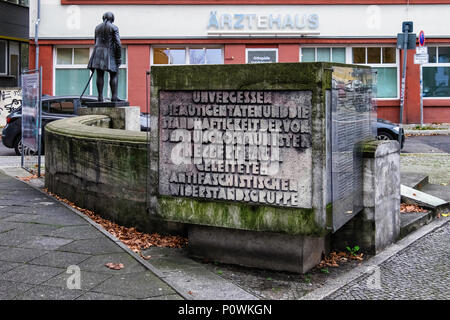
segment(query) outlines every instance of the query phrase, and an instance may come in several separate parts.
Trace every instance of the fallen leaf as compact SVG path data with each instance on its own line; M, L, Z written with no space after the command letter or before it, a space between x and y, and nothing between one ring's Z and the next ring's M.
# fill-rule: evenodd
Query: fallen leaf
M121 263L115 263L109 262L111 263L107 263L104 265L110 269L116 270L120 270L124 268L124 265Z
M139 252L140 256L145 260L149 260L151 257L151 255L146 255L148 256L143 255L142 252Z

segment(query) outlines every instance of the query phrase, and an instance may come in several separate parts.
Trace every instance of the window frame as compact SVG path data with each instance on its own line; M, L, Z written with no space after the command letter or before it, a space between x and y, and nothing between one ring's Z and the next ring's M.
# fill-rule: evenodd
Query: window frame
M152 45L150 49L150 65L161 66L172 66L195 65L208 65L206 62L206 55L205 58L205 64L190 64L190 49L221 49L222 63L220 64L224 64L224 47L217 45ZM152 50L156 48L177 49L185 49L185 64L154 64L154 50Z
M392 97L382 98L377 97L376 100L396 100L400 99L400 57L399 50L395 46L391 45L353 45L348 48L351 53L350 60L349 64L361 65L365 65L369 66L373 68L396 68L397 78L396 90L397 94L396 97ZM382 48L394 48L396 53L395 55L396 59L396 63L383 63L383 59ZM381 63L367 63L368 56L368 52L367 48L375 48L373 47L380 48L380 55ZM353 48L365 48L365 59L366 63L353 63Z
M439 62L439 47L450 47L450 45L446 44L434 44L432 45L427 46L429 51L430 46L431 47L436 47L436 60L437 62L422 64L420 66L423 75L423 68L430 67L449 67L450 69L450 62L445 63ZM446 99L450 99L450 94L449 96L429 97L423 97L423 99L438 100Z
M0 43L1 42L5 44L5 51L4 53L5 57L4 62L5 72L0 72L0 75L8 75L8 68L9 54L8 50L9 42L6 40L0 39ZM1 60L0 62L1 64Z
M80 45L59 45L53 47L53 93L56 94L56 69L87 69L88 63L84 64L74 64L74 49L87 48L89 49L89 58L90 58L94 49L94 46ZM57 50L62 48L67 48L72 49L72 64L57 64ZM124 64L122 63L119 67L119 69L126 69L126 99L128 99L129 82L128 61L128 46L122 46L122 50L125 49L124 51L126 56L125 61L127 62ZM95 85L91 79L86 95L93 95ZM107 89L105 96L106 97L110 95L110 88L108 84ZM105 81L109 82L109 77Z
M333 48L339 48L344 49L345 53L345 62L342 63L349 63L349 60L348 47L340 45L331 45L333 46L327 45L309 45L303 46L305 45L300 45L299 56L299 61L303 63L302 57L303 59L302 49L314 49L314 62L318 62L317 59L317 49L320 48L328 48L330 51L330 63L332 63L332 54Z

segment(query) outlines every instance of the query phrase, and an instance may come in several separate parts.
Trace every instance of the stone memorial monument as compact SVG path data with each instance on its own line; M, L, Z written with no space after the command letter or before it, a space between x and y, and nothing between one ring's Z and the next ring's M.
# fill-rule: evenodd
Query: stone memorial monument
M189 251L191 255L228 263L278 270L305 272L315 266L329 249L330 234L335 233L350 220L365 210L364 152L369 144L374 151L374 134L376 111L373 104L373 74L368 67L354 67L325 63L274 64L189 66L151 66L151 122L149 163L150 169L148 208L151 219L185 223L189 230ZM398 149L389 145L383 155L398 154Z

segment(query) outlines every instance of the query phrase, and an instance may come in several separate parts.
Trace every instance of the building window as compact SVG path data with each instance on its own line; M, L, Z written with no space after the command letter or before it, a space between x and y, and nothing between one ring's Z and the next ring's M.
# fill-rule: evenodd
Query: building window
M395 47L352 47L352 62L355 64L367 64L374 68L377 72L377 98L398 98L398 67L397 63L398 59L397 55L397 51Z
M278 62L278 49L276 48L249 48L247 49L246 50L246 63L252 64L259 63L274 63Z
M435 46L433 47L428 47L429 63L422 65L423 71L423 97L450 97L450 85L449 81L450 75L450 47L446 46Z
M7 72L7 42L5 41L0 40L0 74L6 74Z
M64 47L58 47L55 51L56 58L55 69L55 85L54 89L55 95L81 95L90 77L90 71L87 67L93 48L79 47L80 48ZM122 48L122 63L119 68L119 74L118 97L121 99L127 99L127 63L126 48ZM95 73L84 95L91 95L98 96L98 91L96 85L97 73ZM106 73L103 91L105 97L111 97L109 83L109 73Z
M223 64L223 49L216 47L188 47L185 46L181 47L154 47L152 51L153 53L152 61L153 60L152 64L159 65L173 65L196 64Z
M327 62L346 63L346 52L345 48L339 47L316 47L312 48L306 47L301 47L301 55L300 62Z

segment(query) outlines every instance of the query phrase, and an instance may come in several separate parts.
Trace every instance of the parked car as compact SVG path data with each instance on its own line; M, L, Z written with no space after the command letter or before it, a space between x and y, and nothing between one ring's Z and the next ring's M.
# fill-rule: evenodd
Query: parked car
M42 126L43 124L42 138L44 137L45 125L52 121L76 116L78 106L80 105L80 96L54 96L42 95ZM5 147L10 148L14 148L17 155L21 155L22 149L22 107L19 107L8 115L6 119L7 124L2 131L2 141ZM97 101L97 96L83 96L81 102L81 106L85 106L85 102ZM42 139L42 152L44 149L44 144Z
M398 124L393 123L387 120L382 119L378 118L377 121L377 139L380 140L394 140L398 141L399 133L400 135L401 140L400 145L400 147L403 148L405 139L405 137L403 128L400 128Z

